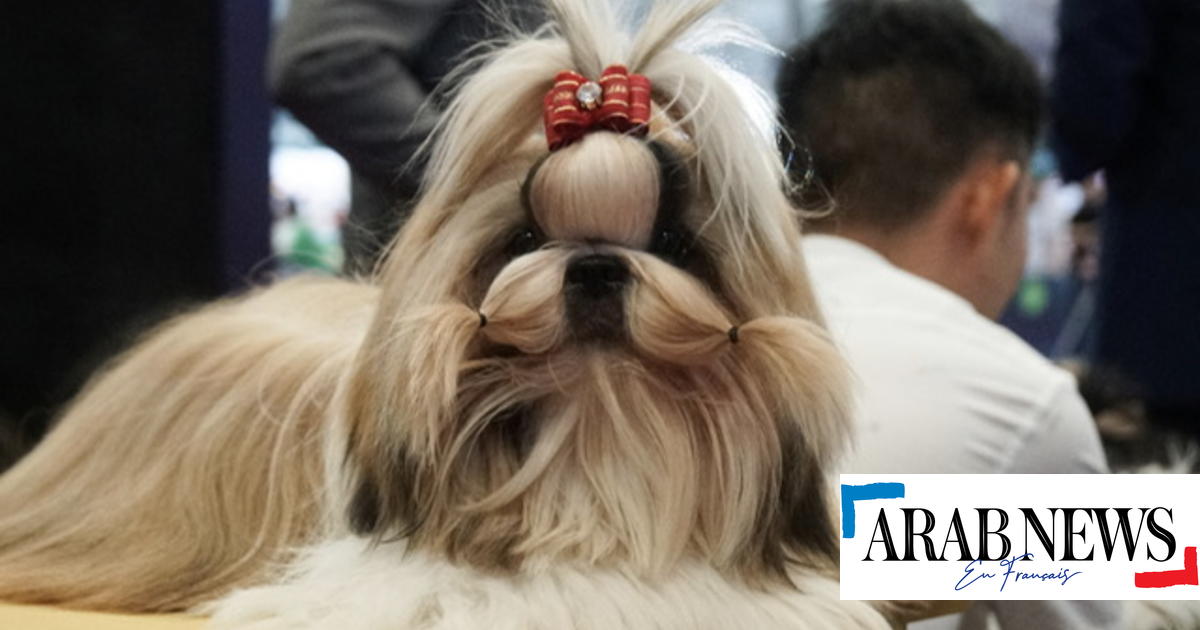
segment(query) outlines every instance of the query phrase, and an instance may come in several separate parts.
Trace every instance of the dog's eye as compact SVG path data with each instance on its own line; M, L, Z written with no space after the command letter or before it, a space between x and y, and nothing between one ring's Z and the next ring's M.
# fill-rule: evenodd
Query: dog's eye
M663 229L657 234L651 249L653 253L674 264L680 265L685 262L690 252L690 238L682 231L675 229Z
M540 245L540 240L537 234L531 229L526 228L520 230L513 235L506 248L506 251L510 257L517 257L535 251Z

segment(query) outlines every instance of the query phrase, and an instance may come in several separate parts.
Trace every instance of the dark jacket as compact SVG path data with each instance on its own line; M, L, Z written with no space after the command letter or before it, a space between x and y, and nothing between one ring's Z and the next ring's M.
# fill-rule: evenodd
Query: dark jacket
M435 126L439 114L436 103L426 103L427 97L474 43L497 34L482 0L292 0L288 13L273 38L268 71L270 87L275 100L348 161L352 171L352 205L348 225L342 230L349 272L369 271L381 246L389 240L401 220L405 204L415 196L421 168L403 169ZM509 20L529 22L535 19L520 12L503 16Z
M1103 168L1110 195L1103 226L1101 299L1097 359L1118 365L1142 384L1151 403L1192 406L1200 411L1200 3L1195 0L1061 0L1060 37L1052 95L1053 139L1064 176L1071 181Z

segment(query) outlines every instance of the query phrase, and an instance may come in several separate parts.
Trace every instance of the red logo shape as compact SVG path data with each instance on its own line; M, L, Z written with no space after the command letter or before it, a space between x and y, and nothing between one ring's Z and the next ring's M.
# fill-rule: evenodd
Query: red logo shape
M1198 574L1197 557L1197 547L1186 547L1184 551L1184 568L1180 570L1172 570L1157 572L1141 572L1135 573L1135 586L1139 588L1160 588L1178 585L1200 585L1200 574Z

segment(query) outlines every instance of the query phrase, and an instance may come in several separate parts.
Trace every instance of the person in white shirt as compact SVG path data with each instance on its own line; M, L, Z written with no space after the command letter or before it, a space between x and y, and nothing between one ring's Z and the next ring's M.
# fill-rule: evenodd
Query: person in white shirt
M816 234L806 238L805 249L821 305L863 388L856 447L843 465L845 473L1107 473L1095 425L1078 392L1073 377L1053 365L1009 331L984 317L973 304L939 283L896 265L881 253L852 238Z
M796 162L810 161L816 181L801 193L817 190L832 196L834 211L812 222L805 246L809 270L833 336L846 355L859 383L859 422L855 448L839 470L849 473L1100 473L1108 471L1096 428L1072 378L994 321L1015 291L1023 269L1030 190L1029 161L1041 122L1041 90L1035 71L1025 56L960 2L945 0L845 0L834 5L822 30L784 65L778 83L785 122L803 154ZM961 628L982 628L989 613L1006 629L1119 628L1122 606L1111 602L986 602L953 621Z

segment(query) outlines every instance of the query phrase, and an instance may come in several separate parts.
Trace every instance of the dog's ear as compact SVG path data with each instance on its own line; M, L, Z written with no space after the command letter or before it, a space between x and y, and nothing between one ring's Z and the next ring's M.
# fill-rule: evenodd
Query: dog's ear
M343 419L347 438L344 464L350 475L349 498L345 503L352 528L359 534L388 535L407 535L418 527L435 497L429 482L431 461L437 457L435 446L451 421L458 393L460 368L480 327L480 313L461 304L427 308L410 317L385 316L377 318L372 331L356 359L345 396Z
M386 429L388 425L379 419L378 407L368 403L379 399L376 388L380 385L370 372L360 371L352 382L352 394L346 410L347 442L343 465L349 477L349 500L344 504L349 525L354 533L381 539L391 531L408 532L415 527L413 519L417 513L416 500L414 493L417 472L399 437Z
M346 508L350 528L356 534L381 538L386 536L405 537L411 535L419 526L422 519L418 498L415 492L419 472L411 457L398 453L388 454L382 467L376 462L369 464L360 459L357 464L352 466L355 471L353 490Z
M352 532L361 535L371 535L378 531L381 520L382 502L378 483L372 478L363 477L356 481L356 486L347 509L349 522Z
M344 504L348 524L353 532L360 535L381 538L397 524L397 518L414 510L411 481L402 471L407 467L398 436L385 429L388 425L379 420L380 382L371 371L363 370L360 365L351 383L351 393L345 416L347 440L343 464L349 479L349 498Z
M780 528L785 547L805 563L820 563L820 568L837 567L838 541L832 507L828 498L828 480L822 463L827 459L823 454L815 452L796 421L783 420L779 425L782 465L779 504ZM767 566L780 562L768 559ZM783 570L783 565L771 567Z

